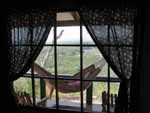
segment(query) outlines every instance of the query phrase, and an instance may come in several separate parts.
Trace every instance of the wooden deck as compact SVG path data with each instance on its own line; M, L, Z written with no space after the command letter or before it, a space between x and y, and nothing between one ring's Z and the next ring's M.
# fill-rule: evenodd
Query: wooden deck
M59 101L59 109L66 110L81 111L80 104L79 102L72 102L68 100L69 101ZM84 111L92 112L90 111L97 113L101 113L102 111L102 105L101 104L97 104L89 105L84 104ZM46 100L38 104L38 106L49 108L54 108L55 110L56 106L56 100L54 100L46 99ZM110 107L110 109L111 113L113 113L114 109L114 107Z

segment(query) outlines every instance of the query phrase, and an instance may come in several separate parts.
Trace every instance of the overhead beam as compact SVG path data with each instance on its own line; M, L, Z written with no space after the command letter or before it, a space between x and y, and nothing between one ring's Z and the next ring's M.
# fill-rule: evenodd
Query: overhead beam
M57 26L79 26L80 24L80 22L78 21L74 21L70 20L72 21L68 20L70 21L57 21Z
M79 21L80 20L80 16L79 16L78 12L71 12L71 14L73 17L75 21Z

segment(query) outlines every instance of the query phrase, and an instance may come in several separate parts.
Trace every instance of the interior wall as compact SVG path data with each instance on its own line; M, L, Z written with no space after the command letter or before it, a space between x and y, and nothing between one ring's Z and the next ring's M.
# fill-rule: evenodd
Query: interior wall
M143 38L144 38L143 52L142 59L142 67L140 79L140 98L139 96L140 104L140 113L150 113L149 105L150 101L150 64L149 66L150 62L150 34L149 36L150 30L150 10L147 9L147 12L144 13L146 14L144 18L145 22L145 26L146 30L145 30ZM6 73L7 67L7 53L5 50L7 50L7 42L6 38L7 38L5 35L6 32L4 29L5 24L4 23L2 24L1 22L1 27L2 27L4 31L2 31L0 32L4 34L4 36L0 35L3 37L4 41L4 45L3 50L6 52L2 52L5 53L6 53L5 55L3 54L3 58L5 58L2 60L6 61L3 66L6 70L5 71L3 70L4 73ZM6 107L2 107L4 108L7 107L8 108L13 105L12 103L8 103L8 101L6 101L5 106L4 104L2 105ZM9 97L11 96L9 95L7 90L3 90L3 95L5 95L8 100L8 96ZM5 82L6 83L3 83L4 89L7 89L7 84L4 84L7 83L8 82ZM5 22L5 18L6 19L5 17L3 22ZM7 78L5 78L6 81L7 81ZM69 8L72 6L70 5L69 5L70 7ZM54 4L53 8L55 6ZM4 81L4 79L2 80Z
M150 106L149 108L150 102L150 9L144 9L144 18L143 16L144 24L144 33L142 38L145 40L143 40L144 42L143 46L142 50L143 48L142 62L141 66L142 66L141 70L140 79L140 93L139 98L140 102L139 100L140 113L150 113Z

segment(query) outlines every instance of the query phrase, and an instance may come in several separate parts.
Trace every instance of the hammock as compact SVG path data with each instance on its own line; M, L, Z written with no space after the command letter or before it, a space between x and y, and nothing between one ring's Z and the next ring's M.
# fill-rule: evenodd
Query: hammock
M68 93L79 92L81 88L80 85L80 80L58 80L58 83L57 88L58 86L58 91L64 93ZM83 80L90 80L95 79L97 75L102 69L102 68L105 64L105 63L104 59L101 60L97 63L99 64L91 64L91 65L87 67L82 70ZM54 78L54 75L53 75L49 72L40 66L38 64L34 63L34 69L36 73L37 71L38 76L43 77L52 77ZM45 79L44 80L46 84L47 88L49 88L50 91L49 92L50 98L55 87L55 79ZM84 81L82 85L82 89L84 90L86 89L91 85L92 81ZM72 79L74 79L80 78L80 72L77 73L70 77L72 77Z

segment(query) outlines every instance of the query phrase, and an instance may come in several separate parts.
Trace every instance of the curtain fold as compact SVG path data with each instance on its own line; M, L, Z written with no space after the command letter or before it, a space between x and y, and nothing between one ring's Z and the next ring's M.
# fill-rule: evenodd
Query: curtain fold
M101 52L104 57L112 69L121 80L120 86L118 94L118 100L116 104L115 111L115 113L126 113L128 110L128 91L129 81L132 75L133 68L133 60L134 60L133 56L134 40L134 18L136 14L136 10L134 9L123 8L121 9L106 8L100 9L91 9L86 7L82 7L80 10L81 21L83 21L83 23L86 27L92 38Z
M48 37L50 30L54 22L54 15L51 11L47 9L43 10L35 9L31 9L33 10L27 10L23 11L19 10L11 10L9 15L8 16L8 22L7 27L9 42L8 40L9 47L9 51L8 49L9 55L8 53L9 65L9 73L8 78L9 76L9 81L13 81L17 79L28 71L31 66L33 62L37 57L41 50L45 42Z

